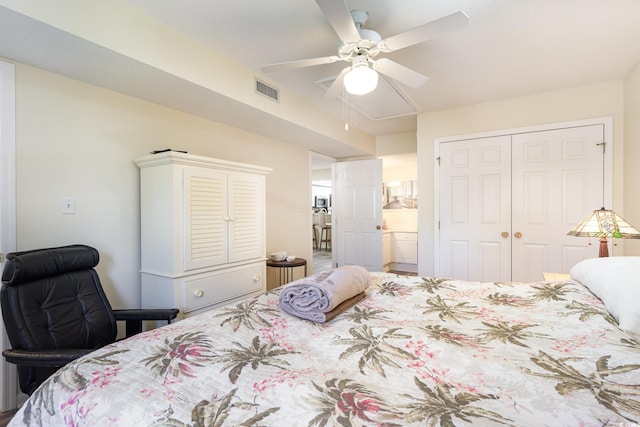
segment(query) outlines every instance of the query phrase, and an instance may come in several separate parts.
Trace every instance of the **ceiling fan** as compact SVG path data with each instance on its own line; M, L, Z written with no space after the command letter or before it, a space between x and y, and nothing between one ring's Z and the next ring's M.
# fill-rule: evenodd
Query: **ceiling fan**
M339 47L337 55L284 62L261 66L263 72L272 72L333 63L339 61L346 61L352 64L343 69L329 88L325 96L328 98L340 96L343 86L350 94L363 95L372 91L376 88L379 73L413 88L419 87L428 81L428 77L386 58L375 59L379 54L393 52L426 41L465 27L470 19L460 11L382 40L380 35L375 31L363 28L369 15L366 11L358 10L350 11L344 0L315 0L342 42Z

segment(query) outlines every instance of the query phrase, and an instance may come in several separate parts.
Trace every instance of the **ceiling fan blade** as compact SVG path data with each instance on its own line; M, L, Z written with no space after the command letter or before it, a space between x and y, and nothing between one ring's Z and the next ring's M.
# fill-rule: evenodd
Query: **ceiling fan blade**
M351 69L350 65L349 67L344 68L336 78L323 97L327 99L339 97L342 93L343 87L344 87L343 83L344 77Z
M318 5L325 15L328 21L336 33L343 42L358 42L361 38L348 8L344 0L316 0Z
M341 59L337 56L328 56L326 57L322 57L291 61L277 63L261 66L261 70L264 72L271 72L287 70L319 65L333 63Z
M377 71L412 88L416 88L426 83L429 79L429 78L406 67L386 58L377 59L373 64L373 68Z
M465 28L469 20L468 16L464 12L460 11L430 22L410 30L385 39L377 44L381 52L390 52L408 47L431 39L436 38L451 32Z

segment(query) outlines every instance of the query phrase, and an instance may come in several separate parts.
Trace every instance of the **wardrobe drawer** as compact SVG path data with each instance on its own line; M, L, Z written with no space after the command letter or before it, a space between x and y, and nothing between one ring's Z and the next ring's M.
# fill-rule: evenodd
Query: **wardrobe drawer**
M183 305L185 314L198 309L209 306L220 305L237 298L257 292L265 290L265 262L262 263L205 273L189 277L183 284Z

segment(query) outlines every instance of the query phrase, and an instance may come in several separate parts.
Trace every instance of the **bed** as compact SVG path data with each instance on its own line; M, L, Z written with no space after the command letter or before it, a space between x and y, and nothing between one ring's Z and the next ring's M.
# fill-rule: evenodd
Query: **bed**
M281 288L251 299L174 323L110 345L68 365L43 384L17 413L10 426L26 425L75 426L227 426L250 425L273 426L494 426L628 426L640 422L640 343L636 334L622 329L603 301L582 284L574 280L531 283L484 283L374 272L365 298L329 322L315 323L283 313L277 304Z

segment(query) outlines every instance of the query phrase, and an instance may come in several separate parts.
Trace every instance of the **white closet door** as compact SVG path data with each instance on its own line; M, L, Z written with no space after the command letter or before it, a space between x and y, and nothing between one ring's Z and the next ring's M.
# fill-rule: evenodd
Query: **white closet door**
M235 262L264 257L264 212L265 208L264 193L264 176L241 174L229 174L228 178L229 204L228 218L229 226L229 262Z
M184 271L224 264L228 262L228 225L227 174L220 172L199 168L185 168L183 173L184 201Z
M465 280L490 281L508 281L511 277L511 190L510 186L511 170L511 136L500 136L440 144L440 241L439 268L437 274L441 276Z
M528 282L542 280L542 272L568 273L572 266L583 259L595 256L596 250L586 239L567 236L567 232L583 219L585 215L603 204L603 152L604 124L597 124L515 134L504 136L440 143L440 230L438 275L468 280L486 281L523 281Z
M591 211L600 207L602 203L602 151L603 125L594 125L513 135L512 151L513 173L512 177L513 235L512 247L513 269L512 281L540 281L542 272L568 273L571 267L591 255L584 239L568 236L567 233Z

